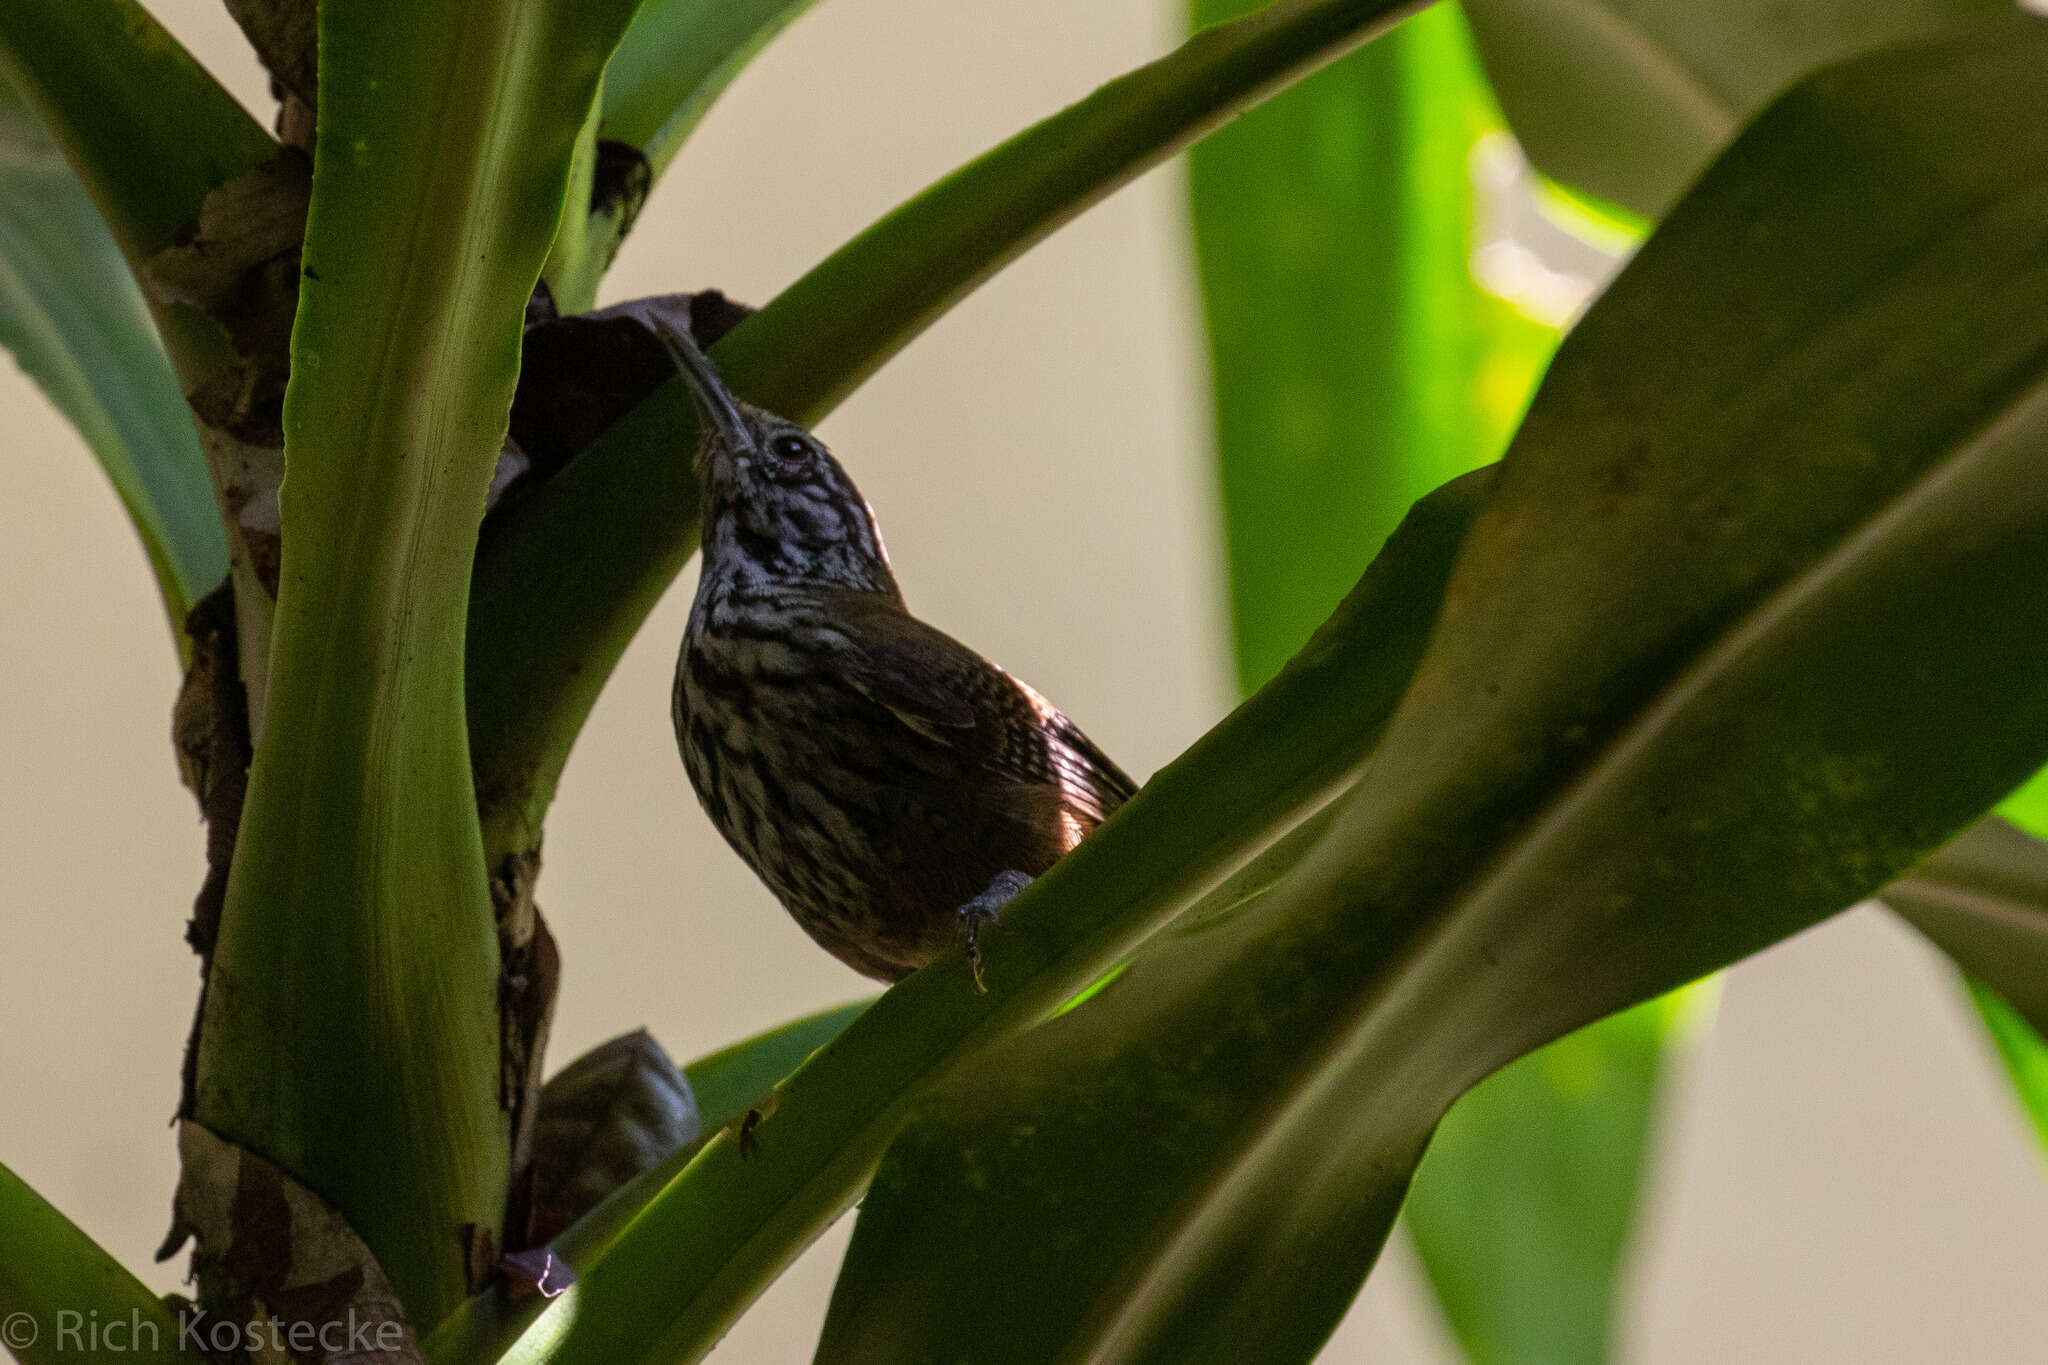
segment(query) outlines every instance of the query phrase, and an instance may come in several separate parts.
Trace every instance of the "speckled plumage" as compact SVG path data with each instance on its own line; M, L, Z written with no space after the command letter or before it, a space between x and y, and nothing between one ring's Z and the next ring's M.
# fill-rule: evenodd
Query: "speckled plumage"
M861 973L893 981L962 939L961 911L1007 872L1038 876L1133 793L1133 784L1083 733L1033 689L907 612L869 506L828 451L802 427L734 400L687 339L670 332L668 342L696 396L706 436L698 457L704 531L700 580L677 666L671 713L686 770L712 822L816 941Z

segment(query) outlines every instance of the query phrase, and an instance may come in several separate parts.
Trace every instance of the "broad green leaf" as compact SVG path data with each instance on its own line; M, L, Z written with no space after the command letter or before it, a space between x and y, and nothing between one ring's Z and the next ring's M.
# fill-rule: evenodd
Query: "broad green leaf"
M1631 1008L1580 1030L1502 1068L1459 1099L1434 1133L1403 1212L1444 1312L1470 1360L1505 1365L1578 1365L1611 1359L1615 1329L1667 1054L1690 1035L1684 1024L1703 1015L1711 992L1705 986Z
M599 1263L628 1224L681 1171L711 1137L739 1121L812 1054L834 1038L872 1002L861 1000L801 1018L701 1059L685 1068L705 1137L623 1186L556 1239L552 1248L581 1275ZM514 1301L494 1288L472 1297L442 1323L422 1347L426 1358L437 1365L492 1359L540 1314L546 1302L532 1296Z
M1282 866L1298 852L1297 827L1318 828L1314 814L1353 778L1420 654L1455 547L1490 480L1482 470L1420 502L1338 612L1289 668L1173 764L1158 772L1128 805L1011 905L984 971L991 991L979 995L960 956L950 956L887 992L782 1086L775 1114L759 1128L759 1151L742 1163L734 1143L720 1135L645 1209L591 1273L547 1309L504 1358L510 1362L661 1362L699 1359L780 1270L852 1204L915 1094L990 1043L1055 1014L1159 927L1211 893L1221 910L1257 893L1272 871L1261 855L1277 852ZM1121 993L1115 982L1075 1016Z
M713 353L737 393L794 419L814 423L920 332L1017 256L1108 194L1244 110L1422 7L1425 0L1282 0L1246 19L1202 33L1172 54L1129 73L951 174L867 229L733 331ZM495 855L531 846L577 732L629 639L696 546L696 486L680 450L692 439L695 418L682 384L673 381L646 399L526 503L498 519L480 550L470 630L469 713L487 848Z
M813 1053L837 1036L873 1002L862 1000L808 1016L705 1057L685 1068L707 1132L725 1127L740 1118Z
M2014 10L2011 0L1584 0L1464 0L1487 68L1514 129L1536 163L1554 177L1649 216L1658 216L1751 116L1793 82L1820 67L1892 44L1938 37Z
M225 540L190 416L141 296L96 209L32 113L0 77L0 341L73 424L97 458L136 528L156 578L175 636L193 602L220 582L228 567Z
M1158 937L1096 1000L993 1049L919 1103L865 1200L819 1357L826 1363L934 1360L969 1339L982 1360L1302 1362L1317 1350L1373 1262L1432 1129L1462 1090L1524 1052L1786 937L1870 893L1957 830L2048 756L2048 486L2037 475L2048 431L2048 28L2032 21L1827 72L1774 105L1707 174L1563 344L1463 544L1426 652L1359 781L1294 871L1238 913Z
M157 1365L206 1365L203 1357L183 1351L178 1321L169 1308L108 1253L5 1167L0 1165L0 1342L21 1365L57 1365L82 1358L129 1360Z
M1502 233L1512 210L1495 168L1518 160L1504 138L1456 8L1438 7L1257 109L1190 154L1195 233L1207 313L1239 677L1249 686L1268 677L1355 576L1358 561L1414 499L1447 476L1498 457L1557 336L1475 282L1476 261L1530 248ZM1475 1363L1604 1360L1672 1009L1653 1003L1583 1030L1489 1079L1458 1103L1434 1140L1407 1206L1413 1238L1450 1323ZM1209 0L1196 6L1197 22L1221 18L1228 6Z
M2041 1038L2048 1025L2048 844L2003 819L1987 819L1883 891L1881 898L1947 954L1964 974L1971 997L2027 1111L2048 1142L2048 1046ZM2000 808L2016 817L2031 815L2026 799L2013 799Z
M505 431L519 358L522 313L557 225L573 141L631 6L627 0L485 0L424 6L388 1L321 7L318 140L285 414L284 557L272 644L269 713L256 752L203 1016L195 1116L215 1133L261 1152L337 1206L376 1255L423 1333L466 1294L465 1228L496 1229L504 1203L508 1139L500 1102L497 948L465 739L462 682L467 592L484 497Z
M2043 1143L2048 1145L2048 1038L1999 994L1976 981L1967 982L1970 994L2008 1071L2017 1094Z
M11 82L63 153L134 271L140 272L145 262L197 216L207 192L275 155L278 145L242 108L135 0L10 0L0 7L0 76ZM173 363L183 376L201 373L222 344L217 327L184 308L162 309L157 318Z
M789 23L810 7L814 0L644 0L606 70L599 136L639 147L657 177L739 71Z
M1471 158L1479 141L1499 129L1455 8L1438 7L1256 109L1190 153L1192 219L1207 319L1237 669L1246 691L1267 681L1323 620L1412 502L1447 479L1498 458L1557 336L1474 283L1470 262L1482 241ZM1196 23L1212 23L1247 8L1236 0L1198 0Z

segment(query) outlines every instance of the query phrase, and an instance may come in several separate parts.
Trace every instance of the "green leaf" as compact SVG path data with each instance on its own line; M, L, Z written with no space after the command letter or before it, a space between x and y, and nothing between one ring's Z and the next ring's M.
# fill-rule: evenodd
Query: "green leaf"
M1673 1025L1704 1013L1689 992L1648 1002L1579 1030L1501 1069L1460 1098L1436 1130L1403 1211L1435 1291L1468 1357L1475 1362L1571 1365L1611 1359L1613 1333L1667 1056L1688 1031Z
M970 1339L982 1360L1299 1362L1314 1355L1374 1260L1431 1130L1460 1092L1521 1053L1780 940L1868 894L1961 826L2048 756L2048 485L2037 477L2048 417L2048 26L2033 21L1828 72L1773 106L1705 177L1564 343L1463 545L1425 656L1356 786L1292 874L1237 913L1150 942L1111 991L987 1053L920 1103L865 1200L820 1353L821 1362L932 1360Z
M729 382L744 398L812 424L904 345L1007 263L1088 207L1232 117L1422 7L1422 0L1283 0L1243 20L1203 32L1172 54L1119 78L940 181L856 237L732 332L713 353ZM681 382L671 382L645 400L520 508L507 510L481 548L470 630L469 712L488 846L495 854L531 845L575 736L629 639L696 546L696 486L684 458L695 418Z
M2001 819L1986 819L1884 890L1882 900L1915 926L1966 971L1997 992L2038 1029L2048 1029L2048 844Z
M2001 819L1986 819L1886 889L1880 897L1956 963L2022 1103L2048 1142L2048 1046L2041 1038L2048 1025L2048 843ZM2025 801L2008 800L2001 808L2017 815L2031 814Z
M1419 494L1448 476L1498 457L1557 335L1475 283L1474 261L1526 245L1496 238L1517 207L1487 171L1514 162L1456 9L1439 6L1257 109L1196 148L1190 157L1195 233L1207 311L1239 678L1249 686L1269 676L1356 574L1358 560ZM1604 1360L1642 1172L1670 1007L1653 1003L1583 1030L1489 1079L1458 1103L1434 1140L1407 1207L1415 1243L1451 1325L1476 1363ZM1199 3L1197 22L1221 17L1228 5Z
M1968 990L2009 1073L2016 1093L2044 1145L2048 1145L2048 1038L2000 995L1977 981L1968 981Z
M742 1164L734 1143L720 1136L644 1211L591 1273L548 1309L504 1359L615 1364L699 1359L774 1276L853 1202L915 1094L988 1044L1058 1012L1156 929L1210 893L1224 909L1253 894L1271 872L1259 856L1277 845L1283 864L1299 846L1286 838L1351 781L1418 659L1458 540L1490 481L1482 471L1423 500L1327 626L1289 668L1182 757L1154 776L1136 798L1011 905L986 967L989 994L977 994L964 962L955 954L891 989L783 1085L775 1114L759 1127L757 1152ZM1115 983L1093 1002L1119 996Z
M136 0L12 0L0 13L0 69L34 108L75 169L130 261L139 264L171 241L178 229L195 218L207 192L268 159L277 150L274 141Z
M719 96L744 67L783 28L810 7L814 0L644 0L606 70L599 136L639 147L657 178Z
M1481 232L1471 165L1475 144L1498 127L1455 8L1439 7L1314 76L1204 141L1190 155L1192 218L1207 318L1234 633L1240 682L1248 690L1268 680L1331 610L1411 503L1447 479L1497 459L1555 342L1557 334L1474 284L1470 266ZM1195 21L1208 23L1245 8L1238 0L1200 0Z
M710 1055L685 1068L707 1134L737 1121L817 1050L826 1045L872 1004L872 1000L859 1000L800 1019Z
M468 583L486 488L507 426L525 304L557 225L572 146L609 52L631 14L629 0L504 0L424 6L387 2L321 7L319 133L285 420L284 548L267 718L256 753L204 1012L195 1114L209 1128L268 1157L340 1209L378 1258L423 1333L466 1294L465 1228L496 1229L503 1206L508 1133L499 1106L498 958L464 732L462 669Z
M208 192L276 155L277 144L136 0L11 0L0 8L0 76L12 83L63 153L136 273L189 222L194 221ZM203 373L223 343L218 327L187 308L160 309L157 320L174 366L187 378Z
M204 1357L182 1351L179 1323L171 1311L107 1252L6 1168L0 1165L0 1342L21 1365L60 1365L85 1355L166 1365L205 1365Z
M228 568L225 540L198 443L182 394L154 332L147 307L98 213L41 127L4 80L0 78L0 341L79 431L115 488L145 548L176 638L190 605L219 582Z
M1660 215L1745 122L1794 81L1824 66L1894 44L1939 37L2014 10L2008 0L1714 0L1464 0L1482 55L1510 121L1534 161L1553 177L1652 217Z

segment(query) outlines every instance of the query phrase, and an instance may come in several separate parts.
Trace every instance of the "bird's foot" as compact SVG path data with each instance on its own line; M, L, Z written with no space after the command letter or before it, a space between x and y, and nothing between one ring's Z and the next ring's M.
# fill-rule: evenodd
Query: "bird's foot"
M1021 871L1007 870L997 874L984 891L959 909L964 947L977 993L987 993L982 973L982 962L979 939L982 931L998 921L1001 909L1032 883L1033 878Z

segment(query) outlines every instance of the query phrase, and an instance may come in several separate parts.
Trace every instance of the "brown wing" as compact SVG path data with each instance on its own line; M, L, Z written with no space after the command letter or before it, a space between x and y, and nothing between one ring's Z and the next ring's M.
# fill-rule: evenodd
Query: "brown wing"
M986 776L992 797L1007 788L1021 818L1036 818L1052 801L1078 819L1084 832L1104 819L1136 791L1135 784L1084 733L1037 692L949 636L871 593L834 593L830 616L846 625L851 644L846 663L847 681L910 728L950 748Z

